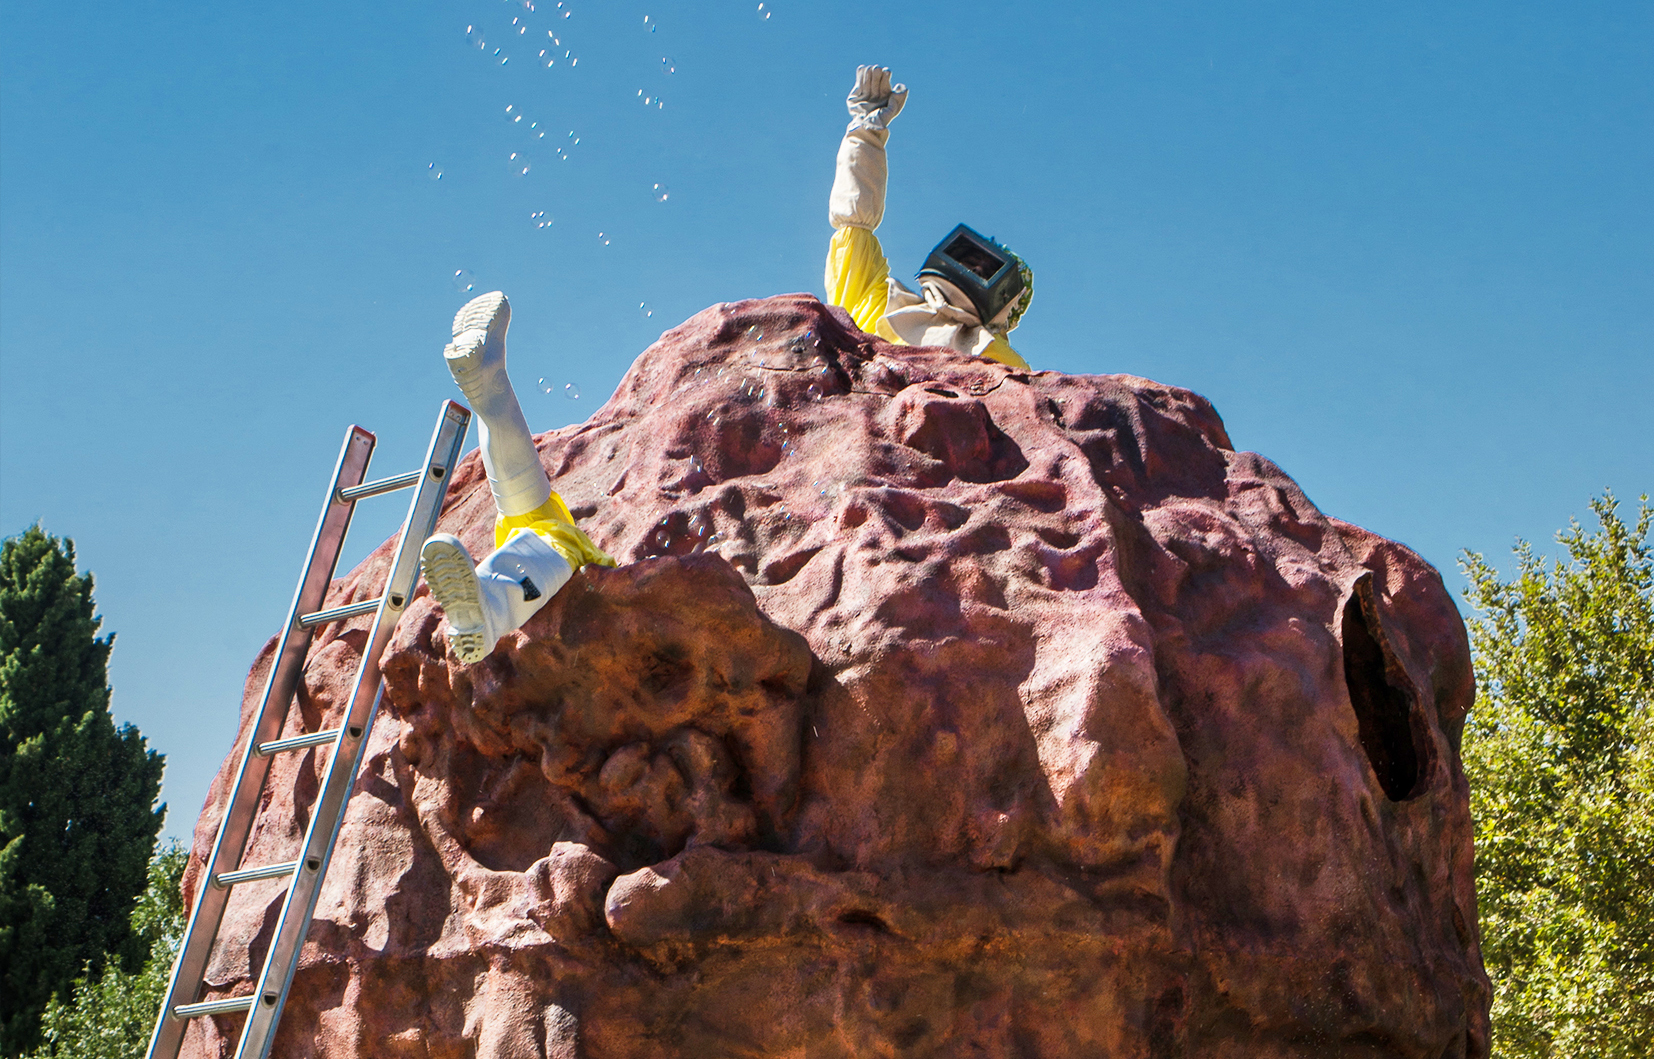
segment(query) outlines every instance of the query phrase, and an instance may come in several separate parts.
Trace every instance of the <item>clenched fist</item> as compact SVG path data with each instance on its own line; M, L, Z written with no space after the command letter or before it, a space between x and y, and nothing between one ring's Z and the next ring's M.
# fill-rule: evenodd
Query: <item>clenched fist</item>
M854 87L845 101L852 120L852 127L868 127L882 129L901 112L907 96L906 85L892 83L890 69L878 66L858 66Z

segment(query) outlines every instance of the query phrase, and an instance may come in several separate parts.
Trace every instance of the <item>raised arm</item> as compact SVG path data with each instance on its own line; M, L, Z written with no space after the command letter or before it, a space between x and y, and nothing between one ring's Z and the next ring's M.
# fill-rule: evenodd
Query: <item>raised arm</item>
M904 106L907 91L904 85L892 85L889 69L875 66L860 66L857 71L855 85L846 101L851 119L838 151L836 172L829 203L829 219L835 230L826 261L825 282L828 303L845 308L863 331L871 332L887 309L889 267L873 230L882 220L886 197L888 124Z
M846 101L851 119L838 151L836 172L829 203L830 220L835 230L852 227L873 230L880 224L884 211L888 170L885 146L889 136L888 123L897 116L905 103L908 89L902 84L892 84L890 69L876 66L859 66L855 84Z

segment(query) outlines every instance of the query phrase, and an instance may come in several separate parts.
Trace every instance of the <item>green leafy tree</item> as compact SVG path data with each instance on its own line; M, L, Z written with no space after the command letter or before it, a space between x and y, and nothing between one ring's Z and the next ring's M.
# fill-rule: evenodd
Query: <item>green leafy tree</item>
M72 541L55 539L36 526L0 545L0 1053L15 1055L36 1043L40 1016L54 993L65 992L87 966L99 971L111 955L135 971L148 955L145 943L131 932L129 918L136 898L145 889L150 858L165 810L157 803L163 760L130 725L117 729L109 712L107 665L113 637L98 638L91 576L76 573Z
M150 863L148 885L131 917L132 934L148 944L148 957L141 970L132 974L113 961L96 978L89 973L74 982L72 997L66 1001L55 996L46 1006L41 1022L42 1043L27 1059L143 1059L186 922L179 889L188 852L176 843L168 843Z
M1476 827L1478 889L1484 960L1495 985L1494 1046L1497 1057L1585 1057L1644 1059L1654 1054L1654 568L1649 539L1651 512L1645 495L1634 527L1622 522L1611 492L1592 504L1601 529L1589 533L1576 522L1557 536L1569 559L1550 564L1519 540L1515 578L1505 582L1479 555L1467 554L1462 563L1479 616L1469 624L1480 689L1465 731L1464 758Z

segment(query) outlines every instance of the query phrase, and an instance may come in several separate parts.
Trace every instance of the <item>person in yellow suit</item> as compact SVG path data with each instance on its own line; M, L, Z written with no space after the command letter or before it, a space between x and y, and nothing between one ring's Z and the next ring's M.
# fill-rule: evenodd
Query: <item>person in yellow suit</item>
M846 105L852 117L838 152L836 171L829 203L829 219L835 230L827 256L825 280L829 303L846 309L861 329L899 344L944 346L1025 369L1029 366L1004 337L1016 327L1033 296L1032 270L1008 248L961 223L931 253L917 276L918 292L895 279L874 232L884 216L888 171L886 151L890 123L906 104L907 88L892 82L888 67L860 66Z
M451 373L478 418L482 460L496 507L495 550L478 564L455 535L440 532L427 539L421 550L422 569L434 597L445 613L450 644L462 663L473 664L491 654L501 636L523 624L558 592L581 566L592 563L614 567L615 562L576 527L566 505L552 489L506 371L505 341L510 319L510 304L501 291L474 298L456 314L444 356Z

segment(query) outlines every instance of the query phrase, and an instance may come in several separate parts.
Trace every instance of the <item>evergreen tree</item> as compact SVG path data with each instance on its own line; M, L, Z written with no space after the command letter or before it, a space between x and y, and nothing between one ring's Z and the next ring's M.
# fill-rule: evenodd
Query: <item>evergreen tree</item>
M1494 1055L1501 1057L1591 1056L1600 1059L1643 1059L1654 1054L1654 560L1650 547L1651 512L1645 496L1635 527L1624 525L1609 494L1592 504L1602 528L1589 534L1576 523L1557 536L1570 561L1548 564L1520 541L1516 577L1507 583L1478 555L1465 556L1470 600L1484 616L1469 623L1479 686L1462 747L1476 829L1477 886L1484 961L1494 984Z
M106 966L100 976L76 979L71 999L55 997L48 1003L42 1018L42 1043L27 1059L143 1059L166 988L185 924L180 888L188 852L174 841L158 852L150 864L148 885L131 917L132 932L148 944L149 957L141 970L130 974L116 963Z
M64 992L87 967L99 972L112 955L133 971L148 957L146 941L131 932L129 919L136 897L145 889L151 852L165 812L157 803L163 760L129 724L117 730L110 715L107 664L113 637L98 638L91 576L76 573L72 542L51 537L36 526L0 545L0 1054L15 1055L36 1043L42 1010L55 993Z

